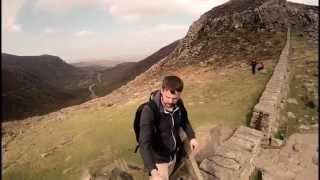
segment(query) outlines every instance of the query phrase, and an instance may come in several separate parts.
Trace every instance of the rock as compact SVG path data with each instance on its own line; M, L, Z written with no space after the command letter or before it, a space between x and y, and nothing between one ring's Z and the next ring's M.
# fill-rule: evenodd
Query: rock
M107 107L110 107L114 105L113 103L109 103L108 102Z
M293 114L295 113L289 112L287 114L289 118L295 118L297 117Z
M297 133L290 136L284 145L279 149L262 149L259 155L255 159L253 164L255 165L257 169L261 170L263 179L272 179L276 180L281 179L316 179L318 176L318 172L317 159L318 159L316 150L318 146L318 133L302 134Z
M293 98L289 98L287 101L288 103L293 104L298 104L297 100Z
M200 67L206 67L207 65L207 63L205 62L201 62L199 63Z
M302 152L303 148L303 145L299 143L295 143L294 145L293 143L292 149L293 151L298 152Z
M274 146L280 147L281 146L284 144L283 140L278 139L274 138L272 138L272 140L271 145Z
M225 72L220 72L219 75L224 76L225 76Z
M318 166L319 164L318 152L317 154L316 152L315 156L312 157L312 163Z
M67 161L66 162L70 160L72 156L70 155L63 161Z
M51 154L49 153L44 153L40 155L42 158L46 157Z
M310 128L310 127L305 125L301 125L299 128L299 129L304 130L309 130Z
M111 172L110 180L134 180L132 176L128 173L116 167L117 168L114 168Z
M272 46L272 42L271 41L267 41L264 43L268 46Z
M87 169L84 171L83 171L82 175L81 180L95 180L97 179L93 179L93 178Z
M221 145L221 143L228 139L231 135L234 129L231 128L226 126L218 125L211 125L209 126L203 127L196 129L197 138L199 149L199 151L195 158L196 158L196 161L201 162L204 158L212 156L217 148Z
M74 168L71 167L66 169L63 171L63 174L65 174L72 170Z

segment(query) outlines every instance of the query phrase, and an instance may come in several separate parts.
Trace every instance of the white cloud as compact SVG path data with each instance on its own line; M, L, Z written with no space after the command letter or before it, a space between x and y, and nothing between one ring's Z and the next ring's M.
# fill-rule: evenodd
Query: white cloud
M2 2L2 27L5 31L12 32L20 32L22 29L21 25L17 23L16 22L16 18L19 11L23 5L23 3L26 1L24 0L4 0L0 1Z
M37 0L35 4L35 7L48 12L60 15L63 14L68 13L70 10L80 8L87 8L98 7L102 5L103 0Z
M74 35L79 37L86 36L93 34L93 32L91 31L86 30L82 30L80 31L75 33Z
M189 14L195 17L197 17L216 6L226 2L229 0L214 0L216 1L210 0L163 0L159 1L141 0L105 0L106 6L107 9L112 16L125 20L129 17L134 17L135 21L142 19L143 17L154 16L163 16L179 14Z
M57 32L57 29L51 27L47 27L44 29L44 33L48 34L52 34Z
M22 29L20 24L12 24L11 27L10 25L8 30L12 32L21 32Z
M172 25L164 24L160 24L156 26L155 25L154 29L160 31L174 31L178 32L182 34L187 32L188 28L188 26L184 25Z
M189 26L178 25L161 24L153 27L151 26L145 27L139 31L129 32L127 35L117 39L117 41L110 44L110 52L116 53L122 55L125 53L131 54L138 53L146 55L150 54L165 46L174 41L184 37L186 34Z
M162 16L178 14L189 14L197 17L215 6L216 6L228 1L226 0L160 0L156 1L150 0L36 0L35 7L52 13L59 14L63 14L68 12L73 9L80 8L88 8L93 7L100 8L104 7L111 15L118 18L122 21L127 22L136 22L140 20L145 17L152 16Z

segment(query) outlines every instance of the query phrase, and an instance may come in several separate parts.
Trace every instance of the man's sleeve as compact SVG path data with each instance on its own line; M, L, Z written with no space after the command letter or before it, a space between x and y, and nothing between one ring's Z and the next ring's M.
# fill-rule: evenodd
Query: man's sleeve
M149 173L150 173L152 169L157 169L152 154L152 150L151 148L154 124L154 117L153 112L150 108L150 107L146 105L143 109L141 114L140 125L140 130L139 141L140 151L139 151L144 162L145 167L147 168Z
M185 108L183 106L182 111L182 116L183 120L182 127L186 134L189 140L193 139L194 137L195 139L195 134L193 129L189 121L187 112Z

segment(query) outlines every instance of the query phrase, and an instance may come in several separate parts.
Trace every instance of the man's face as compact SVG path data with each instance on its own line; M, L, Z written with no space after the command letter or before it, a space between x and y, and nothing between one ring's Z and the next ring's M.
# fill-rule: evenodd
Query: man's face
M176 90L175 94L173 94L169 91L171 90L161 89L161 93L162 97L161 100L163 107L167 110L171 111L179 99L180 98L181 92L177 92Z

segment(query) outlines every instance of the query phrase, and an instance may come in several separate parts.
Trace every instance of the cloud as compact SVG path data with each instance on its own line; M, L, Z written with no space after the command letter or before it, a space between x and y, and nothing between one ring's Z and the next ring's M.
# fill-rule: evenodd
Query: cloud
M143 0L66 0L36 0L35 7L52 13L59 14L63 14L68 12L73 9L82 8L93 8L91 7L100 8L104 8L112 16L117 18L122 21L127 22L135 22L139 21L144 18L150 16L163 16L179 14L189 14L196 17L216 6L228 1L226 0L161 0L157 1Z
M20 24L15 24L13 19L9 19L8 21L7 19L7 23L6 21L4 26L6 27L4 27L6 31L11 32L21 32L22 28Z
M111 45L110 43L110 49L112 49L112 52L115 52L119 54L127 53L131 54L138 53L146 55L154 52L160 48L165 46L174 41L183 38L186 34L189 26L182 25L160 24L160 25L144 27L144 28L138 31L129 32L127 35L117 39L118 40ZM118 50L121 49L121 51Z
M19 11L23 5L25 1L26 0L2 0L2 21L2 27L5 31L12 32L20 32L22 29L21 25L17 23L16 22L16 18Z
M47 27L44 29L44 33L48 34L52 34L57 32L57 29L51 27Z
M80 31L75 33L74 35L79 37L86 36L93 34L93 32L86 30L82 30Z
M51 13L58 15L61 15L69 12L73 9L82 8L86 8L99 7L102 5L103 1L104 0L37 0L35 4L35 7L39 9L44 10Z
M127 20L129 16L130 17L134 17L135 21L143 19L144 17L153 16L163 16L181 14L188 14L192 16L197 17L214 7L223 3L227 2L227 0L214 0L216 1L210 0L163 0L159 1L139 0L105 0L106 8L111 15L118 18L122 20ZM129 17L129 23L131 19Z
M20 24L13 24L9 27L9 31L14 32L21 32L22 29Z
M182 33L186 33L188 29L188 26L184 25L172 25L164 24L160 24L156 26L155 25L154 30L161 31L176 31L180 33L180 32Z

